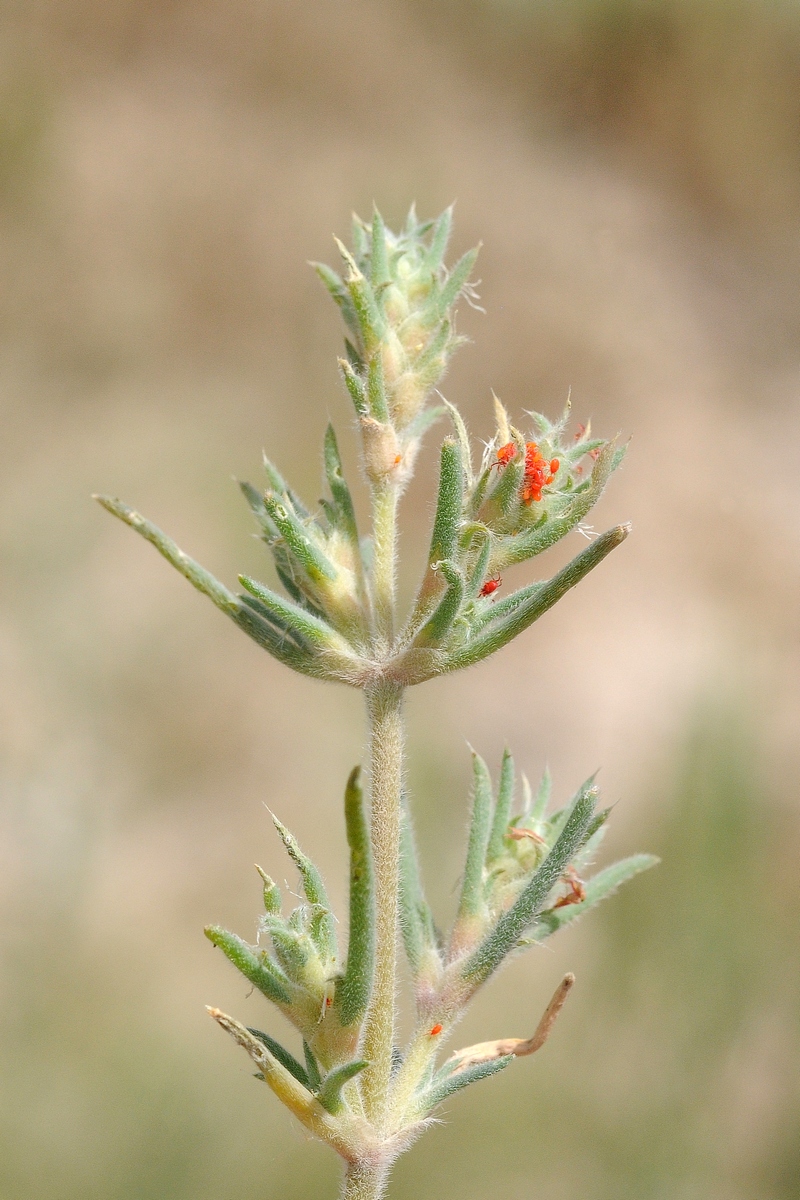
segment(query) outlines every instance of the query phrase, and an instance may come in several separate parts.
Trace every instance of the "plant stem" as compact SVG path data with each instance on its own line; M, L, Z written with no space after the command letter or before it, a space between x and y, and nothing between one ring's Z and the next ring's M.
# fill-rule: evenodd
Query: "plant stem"
M403 688L393 683L378 683L366 691L370 736L371 836L375 881L376 909L376 953L372 995L366 1021L363 1054L370 1064L362 1075L362 1090L366 1114L381 1134L387 1132L387 1108L392 1069L392 1056L394 1044L398 916L399 854L404 732L402 713Z
M387 1177L387 1169L371 1164L356 1164L348 1165L341 1194L341 1200L378 1200L383 1194Z
M398 496L397 489L391 482L375 485L372 495L373 516L374 561L372 573L377 631L388 649L394 636L396 562L396 520Z

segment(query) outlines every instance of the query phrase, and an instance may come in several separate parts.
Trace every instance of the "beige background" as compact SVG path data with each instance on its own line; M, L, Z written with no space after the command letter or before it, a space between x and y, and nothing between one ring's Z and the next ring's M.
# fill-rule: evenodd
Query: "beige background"
M505 739L532 778L549 762L561 799L596 768L615 813L608 852L659 851L665 864L557 943L512 965L473 1009L463 1040L527 1034L564 968L580 978L556 1037L541 1056L451 1102L447 1117L398 1168L393 1196L572 1200L788 1200L798 1194L798 618L798 266L800 16L790 3L569 2L556 9L532 2L290 0L66 0L4 5L0 11L0 304L2 609L0 613L0 950L0 1195L9 1200L295 1200L335 1194L335 1160L307 1143L202 1011L207 1002L281 1030L201 935L207 920L252 934L260 900L253 860L288 875L263 805L274 808L322 865L339 905L345 900L340 789L364 745L358 696L291 675L246 640L145 545L89 502L90 491L112 491L137 506L230 585L239 571L270 575L232 475L258 481L262 445L312 500L319 486L321 436L330 415L356 474L348 406L336 373L339 320L305 260L333 258L332 236L376 201L391 224L413 199L429 215L456 198L456 253L483 239L479 271L485 316L464 308L459 323L474 343L461 351L444 386L480 438L490 436L490 388L513 410L559 411L570 388L577 417L633 439L628 460L593 517L597 528L630 518L636 534L561 606L492 663L421 689L410 698L410 780L432 900L446 919L462 851L469 742L497 764ZM406 595L418 577L433 497L434 436L403 510Z

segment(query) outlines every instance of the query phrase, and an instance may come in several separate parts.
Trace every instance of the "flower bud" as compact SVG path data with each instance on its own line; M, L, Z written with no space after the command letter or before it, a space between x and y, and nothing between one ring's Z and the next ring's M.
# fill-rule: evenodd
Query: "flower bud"
M370 481L375 484L385 482L400 465L402 458L396 433L391 425L381 423L370 417L362 418L360 423L363 440L365 470Z

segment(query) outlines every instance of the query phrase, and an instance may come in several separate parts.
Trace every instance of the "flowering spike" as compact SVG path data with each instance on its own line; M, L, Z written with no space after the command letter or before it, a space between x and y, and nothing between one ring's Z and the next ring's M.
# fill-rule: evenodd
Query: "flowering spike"
M347 1163L346 1198L380 1200L393 1159L410 1144L436 1106L451 1093L538 1049L552 1025L572 979L566 977L532 1038L499 1040L465 1048L436 1072L436 1053L477 989L514 950L546 938L655 861L638 855L588 877L609 810L594 812L596 791L590 779L563 809L547 817L550 787L547 773L534 803L523 775L523 813L514 814L514 764L505 750L495 803L487 766L474 755L472 815L457 915L449 939L439 935L422 889L403 787L403 688L480 661L521 634L628 535L627 525L604 532L554 576L499 594L505 569L541 553L583 522L626 450L590 435L589 426L568 434L569 408L558 421L531 411L525 432L516 429L494 395L496 430L474 471L469 433L456 408L431 403L454 352L463 341L454 328L457 302L477 299L470 277L479 250L468 251L450 268L444 263L452 226L452 208L433 221L419 221L413 206L402 230L393 233L375 208L370 224L353 217L352 251L337 241L345 271L314 264L348 329L340 368L356 412L364 476L370 491L372 528L362 540L333 428L324 433L324 467L329 491L314 509L308 509L275 466L265 457L266 492L241 484L286 594L241 575L246 594L236 597L142 516L107 496L98 500L152 543L182 574L277 660L308 676L346 683L365 691L370 729L369 816L356 768L346 785L345 813L350 859L350 919L346 963L338 961L334 917L320 873L279 821L275 825L300 872L305 898L284 917L279 888L260 867L265 908L257 927L269 950L211 925L206 935L253 985L277 1005L303 1038L305 1065L267 1034L246 1028L215 1008L211 1015L247 1052L270 1088L313 1134L332 1145ZM411 613L404 623L397 610L397 511L425 433L446 410L455 430L441 446L439 486L427 564ZM407 1049L398 1049L396 932L399 919L414 989L417 1021Z

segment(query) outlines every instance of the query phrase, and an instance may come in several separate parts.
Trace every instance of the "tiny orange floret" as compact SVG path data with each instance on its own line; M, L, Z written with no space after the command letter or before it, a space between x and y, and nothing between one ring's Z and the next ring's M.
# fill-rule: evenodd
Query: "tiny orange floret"
M443 1026L441 1023L437 1023L430 1029L430 1036L436 1036L440 1034L443 1030Z

